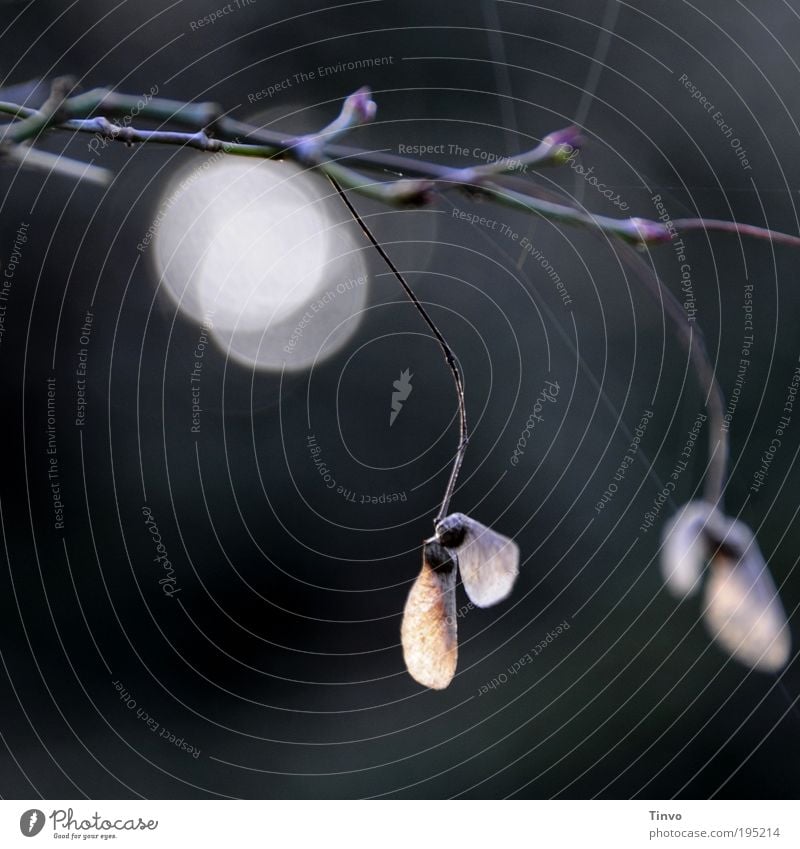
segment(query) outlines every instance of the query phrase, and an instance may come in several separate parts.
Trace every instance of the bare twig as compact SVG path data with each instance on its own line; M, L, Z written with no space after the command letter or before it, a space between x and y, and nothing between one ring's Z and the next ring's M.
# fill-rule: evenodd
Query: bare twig
M722 509L724 486L726 481L729 449L728 433L725 427L724 412L724 396L706 349L704 335L698 327L690 323L680 303L668 288L663 285L656 271L628 246L623 246L622 256L644 282L653 297L664 305L666 312L677 332L681 345L693 366L704 395L704 404L708 413L708 467L704 484L704 500Z
M459 442L450 476L440 509L434 521L435 526L449 513L449 506L464 458L469 440L463 382L456 360L451 348L423 305L406 281L401 273L349 199L346 193L333 176L329 172L328 179L363 232L399 282L411 302L418 311L438 341L453 377L457 395L459 413L460 433Z
M592 215L572 205L543 200L532 185L525 183L522 192L507 187L497 180L521 166L538 167L561 164L584 142L577 128L571 127L549 134L531 151L490 164L469 168L457 168L377 151L371 151L330 143L342 130L333 125L314 137L324 142L324 157L320 156L320 145L309 145L310 136L294 136L245 123L225 115L216 103L188 103L155 97L144 103L141 98L99 88L62 101L56 114L65 120L55 123L36 118L37 134L47 129L70 130L96 134L105 140L132 143L153 143L188 146L202 151L263 158L292 160L325 173L337 167L336 180L358 192L389 204L429 203L437 193L456 188L550 220L600 230L638 245L668 243L673 231L660 221L634 217L623 219ZM689 217L671 222L677 232L701 229L731 232L800 247L800 237L751 225ZM144 130L112 124L108 117L137 115L138 117L191 128L193 132ZM41 112L12 103L0 102L0 112L22 120L5 128L7 133ZM420 184L371 181L353 169L424 181ZM86 120L102 109L106 121ZM365 96L365 88L350 97ZM35 124L29 124L23 133L29 133Z

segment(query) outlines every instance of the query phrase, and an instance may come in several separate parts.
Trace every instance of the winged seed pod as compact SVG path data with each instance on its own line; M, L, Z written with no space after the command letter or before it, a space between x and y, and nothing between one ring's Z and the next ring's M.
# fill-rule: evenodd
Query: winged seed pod
M513 588L519 569L519 548L515 542L460 513L454 513L436 524L436 535L423 543L423 563L422 570L412 587L405 606L401 629L401 639L405 662L410 675L422 685L434 689L445 689L454 677L457 661L457 629L455 597L456 577L458 571L470 600L478 607L488 607L506 598Z
M456 565L445 548L435 540L424 542L422 570L413 585L406 602L401 628L401 639L406 666L412 677L422 685L434 689L443 689L447 687L455 674L457 659L457 628L455 610Z
M688 504L665 528L663 537L662 570L668 588L677 596L693 595L699 587L706 564L708 568L704 591L704 617L707 628L719 645L743 664L762 671L772 672L780 670L788 661L791 651L791 636L786 615L767 565L749 528L741 522L726 516L708 502L696 501Z

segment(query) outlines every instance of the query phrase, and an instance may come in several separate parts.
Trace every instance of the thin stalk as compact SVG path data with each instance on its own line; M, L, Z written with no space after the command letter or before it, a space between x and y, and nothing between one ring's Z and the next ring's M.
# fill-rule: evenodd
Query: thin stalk
M717 219L694 218L674 219L673 224L676 230L680 232L686 232L692 230L702 230L724 232L748 237L767 238L778 244L797 246L800 242L797 237L777 231L752 225Z
M729 451L729 439L724 418L725 399L706 349L704 334L698 325L690 323L679 301L664 284L659 276L632 245L630 239L613 239L612 245L618 246L623 258L635 272L657 304L663 305L668 318L676 329L680 343L689 360L698 382L704 393L704 404L708 417L708 465L704 485L704 499L722 508L724 487L726 483ZM509 186L497 184L497 200L503 200L503 194L513 196L512 205L520 198L520 193L512 191ZM560 197L545 189L540 189L541 201L558 207ZM705 220L701 219L681 219L682 229L696 229ZM621 234L603 227L595 227L594 232L597 238ZM711 225L726 225L730 222L710 221ZM718 229L730 229L737 226L731 222L732 228L721 226ZM514 179L515 186L519 184L520 180ZM508 178L504 178L504 182L513 182ZM592 218L587 213L583 213L588 218Z
M708 465L704 485L704 500L722 509L724 487L726 482L729 450L729 440L724 418L724 395L717 379L705 345L704 335L699 327L695 328L688 320L679 301L661 281L657 273L630 247L622 245L622 254L627 263L637 271L639 277L643 279L652 296L664 305L666 313L677 330L679 339L692 365L705 394L704 402L708 416Z
M458 402L460 433L459 443L444 496L438 513L434 521L435 526L448 515L450 502L454 492L469 440L463 381L454 355L448 343L427 311L406 280L349 199L337 180L328 172L327 178L363 232L401 285L406 295L422 317L439 343L448 366L452 374Z

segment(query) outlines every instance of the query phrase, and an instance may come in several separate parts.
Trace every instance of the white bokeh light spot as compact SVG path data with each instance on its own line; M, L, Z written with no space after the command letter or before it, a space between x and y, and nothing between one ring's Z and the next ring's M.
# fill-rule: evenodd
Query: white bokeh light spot
M266 161L223 159L181 170L168 185L161 200L155 229L154 258L162 287L186 316L210 327L214 341L232 357L249 366L270 369L304 369L334 353L353 335L366 299L366 273L361 253L356 246L351 223L342 225L342 210L322 181L289 164Z

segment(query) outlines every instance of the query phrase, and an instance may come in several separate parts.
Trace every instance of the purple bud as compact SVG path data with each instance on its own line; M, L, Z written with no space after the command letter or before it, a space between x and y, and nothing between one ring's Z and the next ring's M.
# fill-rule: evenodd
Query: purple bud
M424 205L431 202L435 185L433 181L420 179L401 179L385 185L383 192L385 198L388 202L416 205Z
M371 91L369 87L365 86L360 88L355 92L347 97L343 105L342 112L342 116L350 127L371 122L375 117L377 110L377 106L371 97Z
M551 148L551 158L557 162L562 164L568 160L574 153L582 148L586 141L584 137L576 126L570 126L547 135L543 140L542 145Z
M625 234L630 239L644 244L661 243L665 243L670 241L672 237L672 233L668 227L662 223L646 219L634 217L629 219L627 223L629 232Z

